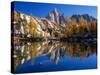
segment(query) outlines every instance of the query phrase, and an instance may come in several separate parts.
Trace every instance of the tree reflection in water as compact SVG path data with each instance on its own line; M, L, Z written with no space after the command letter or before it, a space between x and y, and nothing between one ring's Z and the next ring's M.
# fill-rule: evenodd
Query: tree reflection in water
M39 56L48 56L49 60L55 64L59 63L59 59L60 60L64 58L66 58L66 56L70 56L74 61L74 58L79 57L80 57L80 60L84 60L84 58L86 58L91 55L97 54L96 46L96 42L95 44L94 42L90 44L91 43L83 42L78 43L76 42L67 42L51 41L46 41L42 42L32 42L34 43L28 42L22 42L24 43L20 44L19 43L14 45L14 56L13 54L14 62L14 69L16 69L16 67L24 63L26 62L24 61L32 60L32 63L34 63L36 57Z

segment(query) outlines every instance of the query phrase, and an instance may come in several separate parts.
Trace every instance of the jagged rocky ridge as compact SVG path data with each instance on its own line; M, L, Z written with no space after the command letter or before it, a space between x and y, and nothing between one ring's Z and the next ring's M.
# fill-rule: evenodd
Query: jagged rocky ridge
M73 15L70 17L65 16L63 13L61 13L55 8L53 11L49 12L47 16L42 18L37 17L30 15L25 14L17 11L15 9L12 13L12 20L11 22L13 26L12 27L12 34L14 34L16 36L25 37L40 38L50 39L50 38L54 39L61 38L78 37L96 37L97 35L97 21L94 17L87 15L89 14L77 15Z

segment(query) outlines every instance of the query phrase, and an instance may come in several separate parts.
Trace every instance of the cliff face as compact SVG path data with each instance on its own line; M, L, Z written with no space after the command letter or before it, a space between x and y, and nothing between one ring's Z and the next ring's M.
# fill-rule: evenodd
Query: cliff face
M64 16L64 14L59 12L56 8L52 11L50 12L49 13L47 17L47 19L51 21L52 22L58 23L57 24L65 27L65 26L67 23L69 19L68 17Z
M41 18L30 15L25 14L20 12L14 11L12 13L12 26L13 24L12 33L14 33L16 35L23 35L27 37L33 37L38 38L36 37L45 38L51 38L66 37L71 36L69 37L78 36L87 36L93 33L94 34L96 35L97 20L93 17L88 15L89 14L77 15L73 15L70 17L65 16L63 13L61 13L55 8L53 11L49 12L47 16L43 18Z

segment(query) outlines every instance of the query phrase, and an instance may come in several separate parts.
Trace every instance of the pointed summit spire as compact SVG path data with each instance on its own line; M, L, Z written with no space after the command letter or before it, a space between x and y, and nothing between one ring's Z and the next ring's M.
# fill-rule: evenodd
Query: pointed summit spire
M58 11L57 8L54 8L54 11L57 12Z
M57 8L54 8L54 12L56 13L60 13L59 12Z

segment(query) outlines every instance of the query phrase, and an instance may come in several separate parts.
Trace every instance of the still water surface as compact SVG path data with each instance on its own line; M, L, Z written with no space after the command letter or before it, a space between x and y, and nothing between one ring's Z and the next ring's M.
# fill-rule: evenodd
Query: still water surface
M42 42L32 42L34 43L28 42L24 42L20 44L15 44L14 47L14 67L15 73L22 73L37 72L54 71L67 70L71 70L88 69L92 69L97 68L97 52L96 43L90 43L82 42L78 43L74 42L73 43L54 41L46 41Z

